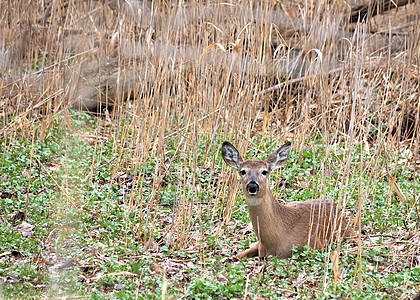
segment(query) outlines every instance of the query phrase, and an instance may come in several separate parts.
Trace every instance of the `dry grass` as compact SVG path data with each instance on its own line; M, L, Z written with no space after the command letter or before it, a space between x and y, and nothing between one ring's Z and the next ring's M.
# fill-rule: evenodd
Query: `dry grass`
M395 168L400 162L396 153L405 152L408 159L403 162L413 173L414 181L418 183L419 150L420 78L419 61L420 57L419 2L372 18L367 24L346 22L350 10L345 2L273 2L144 2L143 6L133 1L46 1L42 2L4 1L0 5L0 108L0 136L6 147L16 140L41 140L51 135L53 125L70 129L69 107L88 108L101 112L98 128L85 137L99 149L104 140L113 140L112 181L122 180L120 170L135 170L134 187L124 204L128 211L136 209L140 215L140 223L133 227L142 243L151 247L155 224L159 222L157 211L160 189L169 175L176 175L177 197L174 201L172 222L165 242L175 249L194 249L193 217L202 207L202 200L192 197L202 188L193 173L210 172L215 178L213 199L205 199L213 218L229 224L238 190L233 178L229 177L225 168L218 170L215 165L221 140L233 141L243 153L251 148L265 151L265 142L250 144L251 137L260 136L270 140L273 147L285 140L293 140L298 153L303 147L313 147L309 138L317 134L323 138L325 164L321 166L320 195L326 195L325 182L329 180L327 160L339 150L347 154L342 164L335 167L341 175L335 184L341 192L337 200L345 208L349 202L349 171L367 173L374 178L389 176L391 186ZM386 152L393 160L382 162L374 159L354 165L352 147L363 145L363 152L374 148L378 156ZM357 217L364 212L363 203L374 196L375 188L359 183L359 208L354 210ZM147 187L149 193L136 195L134 191ZM184 166L176 168L172 165L176 157ZM77 207L80 203L70 197L69 204ZM145 167L152 162L154 166L152 173ZM410 248L416 256L419 249ZM62 186L63 191L72 187Z

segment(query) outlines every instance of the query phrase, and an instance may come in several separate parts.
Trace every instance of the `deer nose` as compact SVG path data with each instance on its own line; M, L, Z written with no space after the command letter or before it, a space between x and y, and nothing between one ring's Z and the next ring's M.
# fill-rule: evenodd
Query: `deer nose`
M252 181L248 183L246 187L247 191L250 195L256 195L259 190L259 185L254 181Z

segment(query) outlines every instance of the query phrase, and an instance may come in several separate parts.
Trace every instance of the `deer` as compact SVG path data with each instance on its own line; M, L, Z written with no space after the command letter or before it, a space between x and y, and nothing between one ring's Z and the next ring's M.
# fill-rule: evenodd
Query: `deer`
M292 143L288 142L272 153L266 160L243 160L237 149L230 143L226 141L222 144L222 157L226 164L236 170L240 174L242 189L245 196L250 219L258 240L246 250L236 255L236 259L248 258L257 256L264 257L271 255L280 258L287 258L291 256L293 246L299 247L306 244L313 249L321 249L331 242L337 234L343 238L352 236L353 232L345 217L343 217L339 208L333 201L326 199L320 199L291 202L285 205L276 200L272 193L268 179L271 172L281 167L288 158Z

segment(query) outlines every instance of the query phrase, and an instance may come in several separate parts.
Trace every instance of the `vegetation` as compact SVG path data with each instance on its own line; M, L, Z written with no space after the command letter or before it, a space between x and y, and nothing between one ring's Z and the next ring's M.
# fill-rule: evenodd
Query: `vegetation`
M344 3L335 6L327 2L245 3L159 2L141 5L132 0L123 3L90 1L30 3L17 1L0 4L3 14L0 19L0 187L0 295L4 298L54 298L58 297L139 299L254 299L293 298L410 299L420 290L419 137L419 54L418 3L371 18L366 22L351 23ZM270 177L275 195L282 203L318 198L333 198L353 221L358 237L328 246L324 250L296 249L289 260L274 257L234 260L234 256L256 240L236 175L222 161L219 148L225 139L235 144L249 158L264 158L286 140L294 142L288 163ZM87 105L98 113L80 111ZM395 39L405 33L404 43Z

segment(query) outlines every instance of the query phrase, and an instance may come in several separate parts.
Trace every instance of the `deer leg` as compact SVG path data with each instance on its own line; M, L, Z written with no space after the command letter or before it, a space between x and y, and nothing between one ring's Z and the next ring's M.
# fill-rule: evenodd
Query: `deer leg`
M236 255L236 258L240 260L241 259L245 257L245 256L249 258L252 257L258 256L259 252L259 242L256 242L248 249Z

